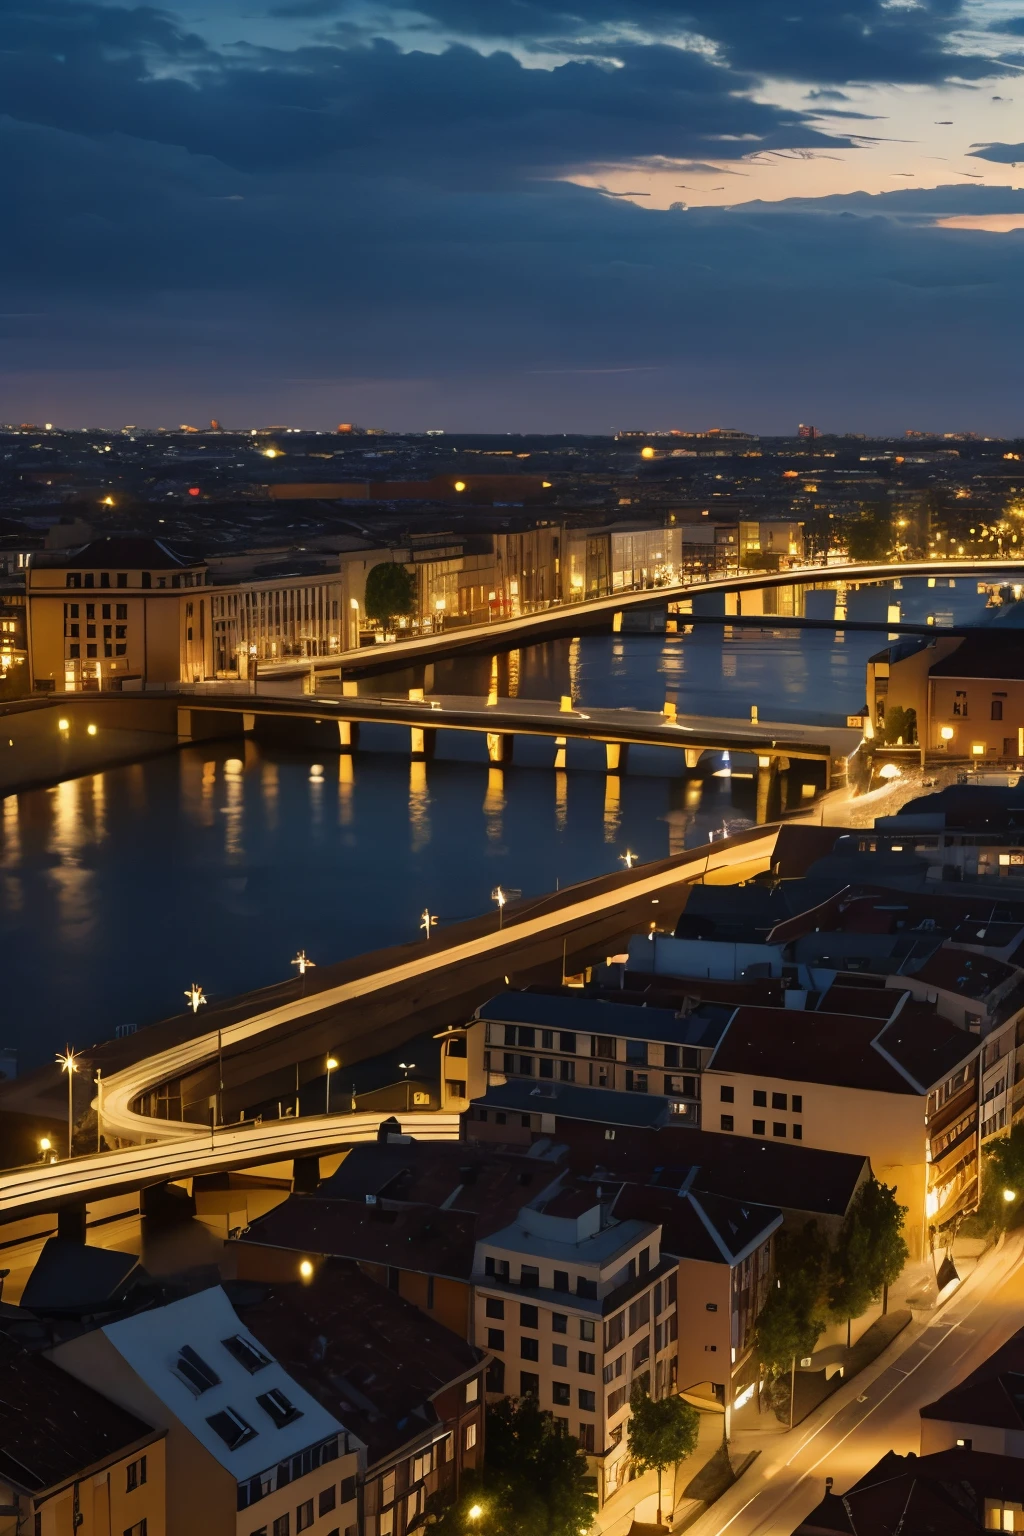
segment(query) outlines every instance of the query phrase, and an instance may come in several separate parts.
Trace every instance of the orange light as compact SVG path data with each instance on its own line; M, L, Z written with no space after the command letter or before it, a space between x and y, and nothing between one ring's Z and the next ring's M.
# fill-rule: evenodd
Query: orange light
M792 470L787 470L783 472L783 478L798 478L798 471Z

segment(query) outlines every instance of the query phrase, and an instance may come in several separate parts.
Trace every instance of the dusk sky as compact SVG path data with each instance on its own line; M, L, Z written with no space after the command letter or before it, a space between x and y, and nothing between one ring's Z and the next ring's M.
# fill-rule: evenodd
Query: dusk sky
M407 0L173 0L163 8L76 0L0 0L3 203L0 418L84 425L205 423L330 427L347 420L402 429L577 431L731 425L771 434L810 420L826 430L900 433L907 428L1024 434L1024 0Z

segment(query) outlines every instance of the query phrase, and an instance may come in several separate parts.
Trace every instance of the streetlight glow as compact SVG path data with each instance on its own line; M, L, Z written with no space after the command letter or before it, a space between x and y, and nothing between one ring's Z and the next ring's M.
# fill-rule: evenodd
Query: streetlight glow
M299 975L304 976L307 969L311 968L315 968L315 964L306 954L305 950L300 950L297 955L290 963L298 967Z
M497 904L499 915L499 930L503 925L503 908L508 898L500 885L492 889L491 900Z
M331 1072L337 1069L340 1064L338 1060L332 1056L328 1056L326 1063L326 1081L325 1104L325 1113L330 1114L330 1090Z
M468 1511L468 1518L472 1520L476 1520L480 1518L483 1512L482 1507L478 1504L474 1504Z
M198 1011L199 1007L207 1003L202 986L193 982L189 989L185 990L184 995L188 1001L189 1006L195 1015Z
M73 1077L77 1067L77 1057L70 1046L66 1046L65 1053L58 1053L55 1058L62 1071L67 1072L68 1091L68 1159L73 1155Z
M1003 1191L1003 1198L1006 1203L1011 1203L1015 1201L1016 1197L1016 1192L1006 1187Z
M311 1280L313 1273L313 1264L307 1259L303 1259L299 1265L299 1273L301 1278L305 1281Z
M431 931L432 927L437 925L438 920L437 916L432 914L425 908L421 916L419 927L425 931L426 938L426 942L430 942Z
M620 857L620 861L626 865L627 870L631 870L634 863L637 862L638 856L628 850Z

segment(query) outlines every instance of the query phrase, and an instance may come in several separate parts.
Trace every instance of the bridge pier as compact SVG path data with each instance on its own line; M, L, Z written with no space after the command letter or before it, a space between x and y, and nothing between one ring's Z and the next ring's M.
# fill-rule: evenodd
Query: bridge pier
M555 742L554 769L563 771L566 767L566 746L567 742L565 737L556 737Z
M684 748L684 753L685 763L688 770L694 770L698 766L703 750L699 748Z
M352 753L358 748L359 728L358 723L345 720L338 720L339 749L344 753Z
M606 767L608 774L617 774L626 769L628 750L628 743L620 743L606 742Z
M436 743L436 729L419 727L410 727L410 738L411 756L414 761L423 761L434 758Z
M489 761L493 764L504 765L512 762L514 738L513 733L501 732L488 732L486 736Z
M757 760L758 764L756 786L756 823L760 825L769 821L769 808L772 791L777 779L780 762L784 760L775 755L759 755ZM788 758L786 762L788 768Z

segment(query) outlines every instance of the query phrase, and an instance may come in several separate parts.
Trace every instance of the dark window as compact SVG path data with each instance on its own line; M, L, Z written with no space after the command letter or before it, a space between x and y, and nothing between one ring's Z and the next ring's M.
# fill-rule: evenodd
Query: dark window
M605 1346L606 1350L613 1348L622 1341L625 1336L625 1312L621 1312L609 1320L605 1325Z
M551 1313L551 1321L552 1331L558 1333L566 1333L568 1319L566 1314L556 1313Z
M210 1426L226 1444L230 1450L234 1450L255 1437L257 1432L238 1414L230 1407L207 1417L207 1422Z
M275 1519L273 1525L273 1536L289 1536L290 1530L290 1515L286 1513Z
M552 1383L552 1396L554 1405L562 1405L569 1406L571 1399L570 1383L557 1381Z
M489 1328L487 1331L487 1346L489 1350L503 1351L505 1347L505 1340L504 1329Z
M579 1427L579 1433L578 1437L580 1446L586 1453L593 1453L595 1449L595 1427L593 1423L581 1423Z
M520 1339L520 1355L522 1359L533 1361L539 1360L539 1343L538 1339L530 1336L522 1336Z
M126 656L127 648L126 643L120 642L115 645L115 654L118 656Z
M520 1325L525 1328L537 1329L539 1325L539 1317L538 1308L531 1304L520 1304Z
M802 1095L795 1094L792 1096L791 1107L793 1113L802 1113Z
M509 1264L507 1260L497 1259L488 1255L485 1259L485 1273L497 1279L505 1281L509 1281ZM499 1315L489 1312L488 1315Z
M526 1265L521 1265L520 1278L520 1287L534 1289L539 1288L539 1270L536 1266Z
M767 1094L765 1090L753 1090L753 1103L754 1107L767 1107Z
M68 573L66 577L66 586L70 588L81 588L81 576L77 573Z
M120 639L126 639L127 627L125 624L119 624L115 626L115 638Z
M559 1076L561 1081L570 1082L575 1081L575 1063L571 1061L559 1061Z
M148 1536L147 1529L147 1520L145 1517L124 1531L124 1536Z
M314 1512L313 1499L308 1499L298 1506L296 1512L296 1532L302 1532L314 1523Z
M634 1346L632 1356L632 1370L635 1372L650 1356L650 1334L648 1334Z
M629 1092L648 1093L648 1074L627 1069L625 1075L625 1089Z
M553 1273L553 1290L561 1292L568 1292L570 1288L569 1281L569 1272L556 1270Z
M318 1512L319 1516L323 1516L327 1514L336 1507L337 1497L337 1491L333 1483L331 1486L320 1491L318 1499Z
M94 587L94 573L86 573L84 577L84 585L86 588L90 588Z
M787 1133L786 1122L773 1122L773 1136L777 1138L785 1138Z
M593 1352L578 1351L578 1369L581 1374L595 1374L595 1356Z
M87 658L91 659L97 657L97 647L95 643L87 644L86 650Z
M650 1320L650 1294L646 1293L630 1304L629 1309L629 1326L628 1331L631 1336L640 1328L648 1324Z
M111 616L111 604L107 603L101 604L101 615L104 620L110 620Z
M141 586L144 588L151 588L152 584L152 580L151 573L147 572L141 572Z
M772 1092L772 1109L779 1110L785 1111L788 1106L788 1098L786 1093Z
M239 1334L222 1340L223 1347L250 1373L255 1373L271 1363L268 1355L254 1343Z
M792 1138L796 1140L802 1140L802 1124L797 1123L792 1126Z
M530 1395L537 1396L539 1392L539 1378L538 1374L520 1371L520 1396L526 1396Z
M992 699L991 704L991 719L994 721L1001 721L1003 718L1003 701L1000 699Z
M595 1412L596 1407L596 1395L593 1390L585 1389L578 1389L578 1405L581 1411Z
M614 1037L592 1036L592 1056L601 1058L615 1060L615 1042Z
M123 572L116 575L116 585L120 588L125 588L128 584L128 580L127 573Z
M559 1037L559 1050L564 1053L571 1054L576 1054L576 1037L575 1033L565 1032L560 1032Z
M342 1479L340 1486L340 1500L343 1505L356 1499L357 1492L357 1480L355 1476L350 1476Z
M198 1396L212 1387L219 1384L221 1379L217 1374L190 1345L185 1345L180 1349L176 1365L176 1372L189 1386L192 1391Z
M729 1132L733 1131L734 1127L734 1117L731 1115L721 1115L721 1130Z
M127 1466L127 1474L126 1491L131 1491L145 1484L147 1480L147 1458L143 1456Z
M554 1061L549 1058L541 1058L539 1062L539 1077L553 1080L554 1074Z
M274 1388L267 1392L257 1395L257 1402L272 1419L279 1429L302 1416L302 1411L294 1405L281 1390Z
M69 655L70 659L80 659L81 646L77 643L72 643L69 648Z
M577 1277L576 1288L576 1295L581 1298L586 1299L597 1299L597 1282L593 1280L582 1277Z
M626 1040L626 1061L631 1065L647 1066L648 1062L648 1050L646 1041L632 1040Z
M595 1341L595 1324L592 1320L580 1319L579 1334L581 1340L591 1342Z
M488 1318L504 1319L504 1304L503 1300L495 1298L487 1298L485 1305L485 1313Z
M86 615L87 620L94 620L96 616L96 607L95 603L88 603L86 606Z
M552 1365L564 1367L567 1366L567 1346L558 1344L552 1345Z
M501 1360L492 1360L488 1366L486 1376L486 1387L488 1392L503 1394L505 1389L505 1365Z
M100 574L100 586L103 588L109 588L110 584L110 574L105 572Z
M118 603L116 605L115 618L119 621L123 621L127 620L127 603Z
M722 1086L720 1089L720 1101L724 1103L734 1103L734 1088L730 1086Z
M752 1121L752 1134L757 1135L764 1135L766 1122L762 1119L757 1119Z

